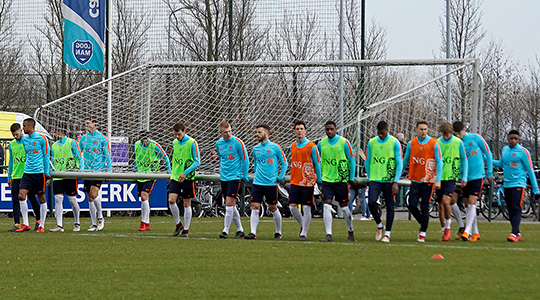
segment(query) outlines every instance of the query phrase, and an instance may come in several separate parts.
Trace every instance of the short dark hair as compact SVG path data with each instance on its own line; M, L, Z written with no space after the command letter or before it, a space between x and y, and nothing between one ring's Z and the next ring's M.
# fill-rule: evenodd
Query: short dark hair
M388 129L388 126L387 122L383 121L380 121L377 125L377 130L381 130Z
M512 129L514 130L510 130L508 134L509 135L514 134L520 136L520 134L518 130Z
M332 125L337 128L337 126L335 122L330 120L325 123L325 127L328 125Z
M13 123L10 127L10 129L12 133L20 129L21 129L21 125L18 123Z
M416 123L416 128L418 128L418 126L423 124L427 126L429 126L427 121L423 120L418 120Z
M455 121L452 126L453 126L454 133L455 132L461 132L465 127L464 123L460 121Z
M26 122L32 125L32 127L35 127L36 122L35 121L33 118L27 118L22 122Z
M173 131L177 132L180 131L185 131L186 129L185 125L184 124L180 122L181 123L176 123L173 127Z
M303 125L305 130L306 128L307 130L307 128L304 121L300 120L298 120L294 122L293 129L297 127L295 126Z
M270 127L266 124L260 124L255 126L257 127L255 128L263 128L269 132L270 132Z

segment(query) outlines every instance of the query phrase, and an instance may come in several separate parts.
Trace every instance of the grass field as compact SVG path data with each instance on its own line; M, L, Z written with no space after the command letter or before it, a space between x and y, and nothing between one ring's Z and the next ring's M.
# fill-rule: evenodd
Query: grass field
M481 241L474 243L453 240L444 244L438 241L441 235L439 224L431 221L426 244L415 242L418 226L414 221L395 221L390 245L374 241L375 222L355 221L356 243L346 242L346 229L344 220L334 219L334 243L317 242L325 235L322 219L313 219L307 242L298 242L299 225L292 219L284 219L283 240L273 241L274 224L270 218L262 218L258 231L258 241L228 239L220 240L218 236L223 226L223 219L193 219L189 238L172 237L174 222L171 217L151 217L152 232L137 232L140 218L116 217L107 218L104 230L96 233L67 231L63 233L6 233L12 226L11 219L0 219L0 299L96 299L100 298L123 299L289 299L293 298L330 299L397 299L538 299L540 276L540 224L522 224L523 241L519 243L507 243L506 238L510 230L509 223L480 223ZM54 227L55 218L47 218L47 229ZM73 219L65 219L65 227L71 231ZM435 254L444 255L444 260L430 259ZM82 218L83 229L88 228L89 220ZM243 218L243 224L249 232L249 219Z

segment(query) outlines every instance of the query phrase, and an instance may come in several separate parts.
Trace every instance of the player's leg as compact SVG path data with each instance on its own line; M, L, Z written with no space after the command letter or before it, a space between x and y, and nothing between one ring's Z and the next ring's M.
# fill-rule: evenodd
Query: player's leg
M421 183L411 182L410 190L409 191L408 208L410 212L418 223L420 224L421 220L421 214L419 209L418 208L418 202L420 198L420 189Z
M94 199L91 194L92 180L84 180L84 186L83 190L86 194L88 199L89 205L89 212L91 219L91 225L88 230L89 231L97 231L97 217L96 208L94 204Z
M275 229L274 239L282 239L282 216L277 206L278 199L278 195L279 191L277 186L272 186L270 187L265 187L265 197L270 210L272 214L275 225Z
M44 173L40 174L36 174L36 176L33 176L36 190L37 190L38 200L40 203L40 212L41 218L39 227L37 231L38 232L44 232L44 228L48 210L48 207L45 192L45 184L46 180L45 175Z
M457 223L459 228L457 234L455 238L457 240L461 239L461 235L462 235L465 229L465 225L463 221L461 211L458 204L457 203L461 192L462 194L462 190L455 190L455 191L452 196L450 204L451 208L451 212L455 219Z
M291 213L295 219L300 225L302 228L302 214L299 210L298 208L298 204L302 202L302 196L303 192L302 187L295 185L290 184L289 194L289 198L288 200Z
M147 192L143 190L141 193L141 224L139 230L140 231L150 231L149 221L150 209L150 205L149 200L150 194Z
M64 231L63 226L63 212L64 188L64 180L55 180L52 185L55 204L54 208L55 210L55 216L57 224L57 226L55 227L50 229L51 232L62 232Z
M19 191L19 187L20 181L15 179L11 181L12 204L13 212L14 226L13 228L8 230L10 232L15 232L16 230L21 228L20 220L21 216L21 208L20 201L18 197Z
M434 184L432 183L424 183L426 184L422 184L421 191L421 200L420 204L421 208L421 221L420 236L423 236L425 238L429 222L429 204L431 200L433 194L434 188Z
M173 236L178 236L183 228L183 224L181 223L180 216L180 212L176 202L178 198L178 196L181 191L181 186L179 182L175 180L171 180L170 183L169 190L168 203L176 225L176 228L174 232L173 231Z
M22 222L21 227L15 230L17 232L28 231L31 229L29 225L28 212L28 204L25 197L24 201L19 199L20 189L21 180L19 179L15 179L13 180L12 181L12 198L19 202L20 212L20 214L22 218Z
M185 180L182 184L182 188L183 192L182 193L184 209L184 228L180 236L183 237L188 237L188 233L192 217L193 211L191 205L191 199L195 197L195 182L192 180Z
M80 231L80 207L77 201L78 187L78 181L75 179L63 179L67 181L66 182L65 184L66 192L69 201L72 208L74 219L74 224L73 231L77 231L76 232Z
M241 184L241 180L234 180L232 181L227 181L221 182L221 188L222 190L221 195L225 200L226 208L225 206L224 228L219 236L221 238L227 238L231 223L234 222L237 228L237 232L234 238L240 238L245 236L244 230L241 224L240 216L236 207L236 199Z
M392 230L395 213L395 197L397 196L392 193L392 187L393 183L385 183L382 190L383 194L386 204L386 230L382 239L380 240L383 242L390 242L391 230Z
M483 179L479 179L477 180L473 180L468 183L464 192L464 200L467 204L466 215L466 224L464 232L462 235L462 240L466 241L472 237L474 223L475 223L477 215L476 214L476 208L477 200L480 195L483 183Z
M243 227L241 223L241 220L239 212L236 206L236 197L238 197L240 189L242 183L239 179L238 182L233 182L231 183L233 187L228 190L233 191L234 191L234 187L236 186L236 192L235 194L231 194L229 198L230 198L229 203L232 203L233 211L233 216L232 221L235 225L237 229L237 230L236 234L234 238L241 238L245 236L245 233ZM227 199L226 202L227 204Z
M507 203L512 230L511 234L507 239L508 241L513 242L517 242L521 241L521 235L519 229L521 218L521 207L523 200L525 192L524 188L505 188L505 194L507 201Z
M261 186L257 185L253 185L251 192L251 198L250 202L251 206L250 225L250 233L243 238L247 239L256 239L257 229L259 222L259 214L260 206L264 193Z
M349 201L349 183L336 183L334 192L336 201L339 203L341 211L343 212L343 217L347 225L348 229L348 241L352 242L355 241L354 234L353 222L352 217L352 213L350 210L348 205Z
M302 203L302 208L303 214L302 219L302 223L300 235L300 240L303 241L307 240L307 235L310 225L312 217L311 209L314 204L314 187L306 187L303 191L301 196L302 200L301 205Z
M97 228L100 232L104 227L104 219L102 211L101 196L99 192L101 187L102 182L100 181L93 181L90 190L93 200L96 211L97 219Z
M323 242L328 242L333 241L332 234L332 224L333 220L332 213L332 204L334 196L334 190L331 183L325 182L323 180L321 191L322 189L322 196L324 201L323 208L323 220L325 227L326 234L325 238L324 238L319 241Z
M375 237L375 241L380 241L383 237L384 227L380 216L377 207L377 201L380 194L383 188L384 183L372 181L369 183L368 196L368 204L374 220L377 225L377 231Z

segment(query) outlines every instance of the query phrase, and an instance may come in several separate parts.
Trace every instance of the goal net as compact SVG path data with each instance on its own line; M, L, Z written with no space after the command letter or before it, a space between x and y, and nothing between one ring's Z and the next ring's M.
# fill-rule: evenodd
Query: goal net
M338 125L338 130L354 144L355 152L365 148L368 139L374 136L376 123L384 119L389 125L391 134L403 133L407 140L414 136L415 123L419 118L430 122L430 136L438 136L436 129L447 115L445 68L450 65L451 82L472 86L474 60L440 60L398 61L381 61L226 62L155 62L146 64L42 106L35 113L36 119L51 133L60 127L66 128L68 136L77 139L85 134L85 120L89 118L97 120L97 129L110 138L114 173L129 177L134 171L134 146L140 130L149 130L152 140L157 141L168 155L172 156L173 125L178 122L185 123L187 134L197 140L202 164L197 169L198 174L219 174L219 164L211 155L220 136L218 126L223 121L230 122L234 135L244 141L251 156L251 148L256 145L255 125L263 123L271 127L270 139L278 144L290 155L288 149L294 138L292 127L295 120L303 120L307 126L307 137L314 142L324 137L324 124L331 119ZM471 107L472 92L460 97L453 97L452 106L456 118L470 122L478 118ZM162 163L158 172L166 175L166 168ZM344 83L340 89L340 69ZM358 156L359 167L364 164Z

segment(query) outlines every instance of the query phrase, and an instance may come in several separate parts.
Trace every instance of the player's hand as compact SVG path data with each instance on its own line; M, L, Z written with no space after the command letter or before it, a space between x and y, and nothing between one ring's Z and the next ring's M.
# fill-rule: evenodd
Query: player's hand
M211 152L211 156L213 160L214 160L218 159L217 150L216 152L215 150Z
M282 185L285 185L285 181L284 180L280 180L278 183Z
M46 179L52 179L52 177L53 176L50 175L46 176Z
M461 180L461 188L462 188L466 187L467 183L467 181Z
M11 189L12 187L12 180L10 179L8 179L8 185Z
M46 185L48 188L51 184L51 180L46 180L45 186Z
M489 177L487 178L489 183L493 182L494 178L492 175L491 177Z
M399 186L397 182L393 182L392 187L392 193L393 195L397 195L399 191Z
M441 187L441 182L437 181L436 183L435 181L434 188L436 189L440 189Z
M187 175L184 173L183 173L179 176L179 180L177 181L182 182L185 180L185 179Z

